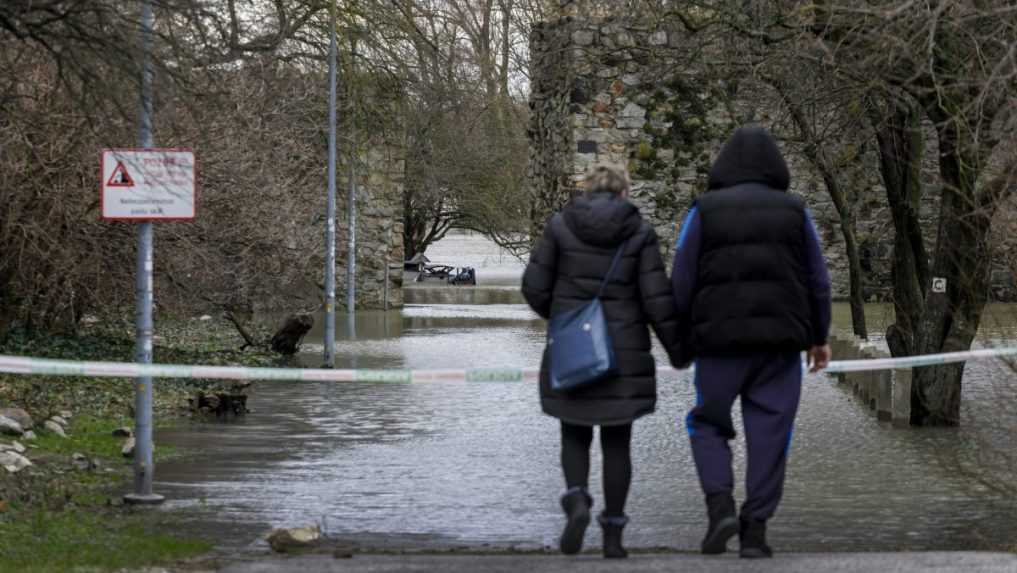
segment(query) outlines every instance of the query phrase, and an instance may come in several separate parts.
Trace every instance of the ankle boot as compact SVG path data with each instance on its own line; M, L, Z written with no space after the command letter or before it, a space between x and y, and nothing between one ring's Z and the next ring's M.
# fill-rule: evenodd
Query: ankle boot
M702 554L714 555L724 553L729 539L739 532L739 524L736 514L734 499L729 493L708 495L706 500L709 520L708 529L701 545Z
M603 533L603 554L605 558L614 559L625 558L629 555L622 545L622 533L625 526L628 522L628 518L624 515L618 516L608 516L602 513L598 517L598 521L602 527Z
M772 549L766 544L766 525L765 521L759 521L743 517L740 522L740 530L739 535L741 544L740 551L740 557L750 559L769 558L773 556Z
M593 503L592 497L581 487L575 487L568 490L561 498L561 505L566 515L567 520L565 528L560 541L560 549L562 553L571 555L579 552L582 548L585 531L591 520L590 509Z

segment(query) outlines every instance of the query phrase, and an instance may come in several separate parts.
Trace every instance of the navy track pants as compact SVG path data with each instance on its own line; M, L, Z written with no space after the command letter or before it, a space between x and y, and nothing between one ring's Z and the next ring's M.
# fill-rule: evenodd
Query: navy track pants
M703 357L695 362L696 406L688 413L687 422L693 455L703 490L706 495L732 493L734 486L731 451L728 442L736 436L731 415L734 400L740 395L747 448L746 498L741 509L741 517L764 521L773 516L782 496L787 457L800 398L802 377L801 354L797 353L768 353L731 358Z

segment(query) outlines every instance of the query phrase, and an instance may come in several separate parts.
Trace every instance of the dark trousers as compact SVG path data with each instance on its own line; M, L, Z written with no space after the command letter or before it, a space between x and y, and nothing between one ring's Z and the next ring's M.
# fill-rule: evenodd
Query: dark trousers
M706 495L733 493L734 484L729 443L735 436L731 413L734 400L740 396L747 447L748 463L746 481L747 495L741 509L741 517L764 521L773 515L782 496L786 465L795 418L800 398L802 375L801 355L797 353L773 354L769 353L735 358L701 358L695 363L696 406L688 413L687 424L694 458L702 487Z
M631 424L612 426L600 426L600 435L603 458L603 480L605 504L605 514L609 516L623 516L626 501L631 481L631 460L630 456ZM561 422L562 436L561 461L568 489L580 487L588 490L588 480L590 465L590 450L593 434L593 427L589 426L575 425Z

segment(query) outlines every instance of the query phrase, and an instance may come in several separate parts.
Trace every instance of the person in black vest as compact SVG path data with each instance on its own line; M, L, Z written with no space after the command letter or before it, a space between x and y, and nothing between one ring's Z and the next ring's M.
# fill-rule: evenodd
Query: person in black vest
M655 360L651 354L651 340L647 325L651 324L667 352L675 360L680 357L675 305L655 231L628 199L629 182L627 173L618 167L598 166L586 178L586 191L549 220L524 272L522 293L533 310L545 320L590 302L597 294L618 250L622 251L615 271L606 283L601 297L619 375L567 393L553 391L549 379L548 352L545 348L540 375L540 395L543 412L561 420L561 458L567 489L560 502L568 520L559 545L564 554L580 552L593 501L588 492L589 454L594 426L600 426L600 439L603 452L604 511L597 518L604 531L603 556L623 559L627 554L622 545L622 530L627 521L624 509L631 479L630 442L633 421L654 411L656 400Z
M802 377L801 351L806 351L813 371L827 367L831 353L827 341L831 315L830 282L815 227L802 200L787 193L791 175L774 139L765 129L752 126L739 129L722 149L709 174L708 191L698 199L688 213L680 233L672 277L686 362L695 359L696 404L686 419L693 455L705 496L709 521L701 552L708 554L723 553L730 538L739 533L741 558L772 557L765 535L767 520L772 517L781 498L794 421L799 402ZM732 403L740 396L747 446L747 497L736 517L729 441L735 437L731 414Z

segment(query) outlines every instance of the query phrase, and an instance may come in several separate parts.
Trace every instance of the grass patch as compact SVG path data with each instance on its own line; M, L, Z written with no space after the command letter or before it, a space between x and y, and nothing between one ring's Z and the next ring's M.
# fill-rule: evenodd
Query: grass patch
M124 426L134 429L133 420L125 418L105 418L86 415L75 417L71 422L67 439L43 430L39 431L37 440L31 443L38 446L39 451L50 453L71 455L78 452L92 458L100 458L108 463L121 461L126 465L132 463L130 459L123 458L121 450L125 438L112 437L112 430ZM155 461L170 459L179 454L175 448L157 445L154 454Z
M21 572L133 570L140 567L184 558L208 552L210 543L178 537L180 517L172 512L141 512L121 506L120 497L130 479L132 461L121 456L124 439L111 436L114 429L121 426L131 427L135 382L129 379L14 375L0 374L0 406L22 407L35 419L37 439L26 443L35 466L12 476L0 469L0 573ZM239 350L242 342L229 325L207 321L160 320L154 353L156 362L225 365L271 366L284 360L262 348ZM16 330L0 340L0 354L78 360L133 361L133 326L127 321L111 321L84 327L76 336ZM181 414L189 415L188 400L198 390L207 392L230 387L231 381L195 380L157 380L155 388L154 412L156 425L166 424ZM73 413L66 439L42 429L43 421L66 409ZM182 454L167 446L158 445L154 453L157 463ZM71 460L76 452L96 463L86 470Z
M81 453L89 457L96 457L106 460L122 459L121 450L123 439L112 437L112 431L121 426L133 426L129 419L110 419L91 416L80 416L72 419L67 439L43 430L39 430L37 439L32 444L38 446L40 450L45 452L70 455L74 453Z
M156 516L122 515L111 516L95 510L71 510L58 512L35 511L29 515L17 516L13 519L0 519L0 571L39 573L59 572L93 568L104 571L126 568L133 568L187 558L207 552L213 547L204 541L176 537L159 531Z

